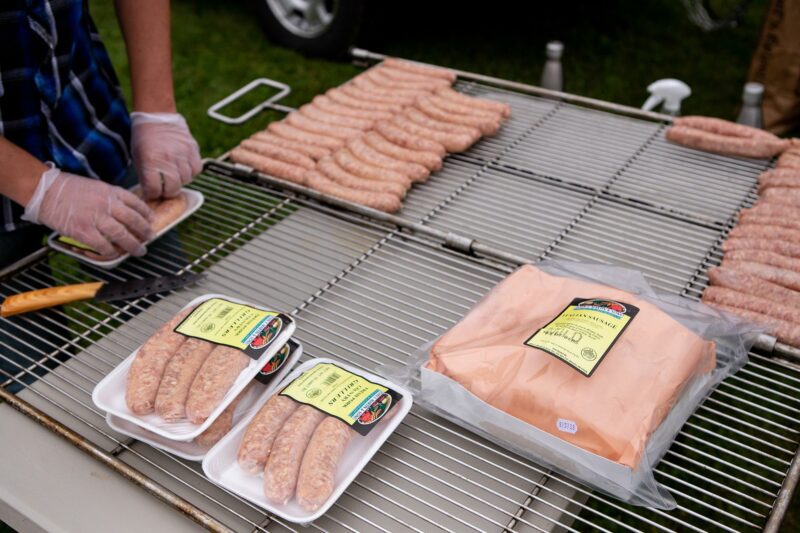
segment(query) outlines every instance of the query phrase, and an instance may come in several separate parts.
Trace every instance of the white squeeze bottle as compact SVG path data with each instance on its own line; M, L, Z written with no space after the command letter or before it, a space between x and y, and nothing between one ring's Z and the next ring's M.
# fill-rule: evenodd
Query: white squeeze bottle
M560 41L552 41L547 43L546 50L546 54L547 60L544 67L541 78L540 86L547 89L558 91L563 91L563 75L561 61L561 57L563 52L564 46Z
M743 102L741 110L737 120L738 123L763 129L762 103L764 91L764 85L754 82L750 82L745 84L742 98Z

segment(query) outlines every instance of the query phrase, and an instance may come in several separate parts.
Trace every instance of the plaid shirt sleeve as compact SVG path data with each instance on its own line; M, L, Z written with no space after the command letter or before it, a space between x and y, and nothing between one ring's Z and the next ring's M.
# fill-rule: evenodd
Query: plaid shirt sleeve
M129 166L130 118L111 63L90 16L86 0L3 0L0 4L0 134L41 161L51 161L65 171L115 183L124 177ZM28 223L19 221L23 208L0 195L0 231L11 231Z

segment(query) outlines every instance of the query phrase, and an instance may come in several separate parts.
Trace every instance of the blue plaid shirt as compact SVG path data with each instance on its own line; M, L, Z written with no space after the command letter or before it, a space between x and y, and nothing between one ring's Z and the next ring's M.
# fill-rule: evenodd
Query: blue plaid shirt
M129 162L130 120L116 75L89 13L86 0L0 0L0 134L41 161L53 161L61 170L114 183L124 178ZM11 231L28 223L19 221L23 208L0 195L0 231Z

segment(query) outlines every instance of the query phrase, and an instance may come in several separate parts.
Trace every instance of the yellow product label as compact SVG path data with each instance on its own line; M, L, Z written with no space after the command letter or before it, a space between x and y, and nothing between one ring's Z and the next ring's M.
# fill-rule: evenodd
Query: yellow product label
M64 236L59 236L57 240L62 243L81 249L97 253L92 247L74 239L70 237Z
M557 317L536 332L524 343L529 346L540 349L560 359L588 377L592 374L608 352L639 311L637 307L620 302L597 298L593 299L575 298Z
M181 334L240 349L257 359L262 351L273 342L283 328L287 318L276 312L263 310L247 305L235 303L219 298L212 298L202 303L193 311L176 327L175 331Z
M334 364L321 362L299 376L283 389L280 394L290 397L300 403L312 406L325 413L340 419L362 434L366 434L400 399L401 395L388 388L370 381L363 377L345 370Z

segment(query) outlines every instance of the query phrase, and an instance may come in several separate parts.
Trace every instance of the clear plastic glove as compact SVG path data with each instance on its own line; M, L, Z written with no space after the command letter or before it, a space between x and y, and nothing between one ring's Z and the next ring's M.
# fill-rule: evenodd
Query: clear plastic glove
M64 236L70 237L91 247L102 256L111 256L117 254L117 248L136 256L141 256L147 252L143 243L153 237L150 224L153 214L149 207L138 197L125 189L96 180L62 172L49 163L50 169L42 174L38 185L22 216L24 220L47 226Z
M201 162L198 144L192 136L185 120L180 114L135 112L131 114L132 120L132 151L133 159L145 197L149 199L168 198L177 196L182 186L189 183L201 170Z

